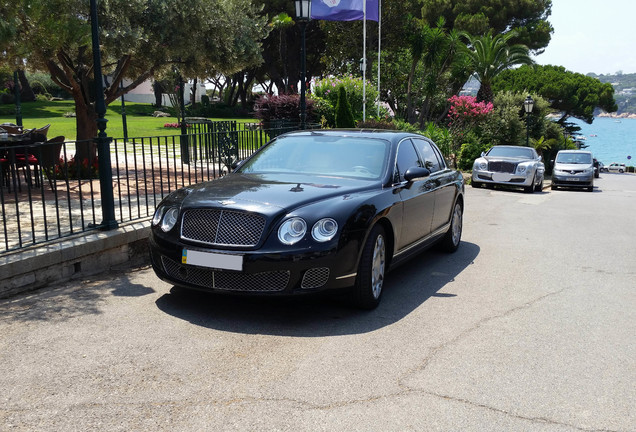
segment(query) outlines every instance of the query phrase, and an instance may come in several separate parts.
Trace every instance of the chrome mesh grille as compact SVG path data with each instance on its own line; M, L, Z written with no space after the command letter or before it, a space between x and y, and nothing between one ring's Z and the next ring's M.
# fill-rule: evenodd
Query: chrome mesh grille
M282 291L287 287L290 277L290 271L278 271L249 274L208 269L194 266L184 266L162 255L162 264L167 274L176 279L199 287L206 288L230 291L243 292L273 292Z
M330 272L328 268L322 267L324 268L315 268L307 270L304 274L302 279L301 288L306 289L319 288L326 284L328 280Z
M516 170L516 163L501 161L490 161L488 165L488 170L494 172L509 173L513 174Z
M229 246L252 247L258 244L265 226L265 218L258 214L216 209L196 209L184 211L181 232L182 239L215 246Z

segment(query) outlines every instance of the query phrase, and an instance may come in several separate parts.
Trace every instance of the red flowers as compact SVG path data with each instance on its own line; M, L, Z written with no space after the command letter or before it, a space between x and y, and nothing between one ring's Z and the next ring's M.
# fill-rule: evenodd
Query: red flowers
M448 115L452 122L473 123L483 119L493 110L493 104L489 102L476 102L476 98L472 96L453 96L447 100L452 104Z

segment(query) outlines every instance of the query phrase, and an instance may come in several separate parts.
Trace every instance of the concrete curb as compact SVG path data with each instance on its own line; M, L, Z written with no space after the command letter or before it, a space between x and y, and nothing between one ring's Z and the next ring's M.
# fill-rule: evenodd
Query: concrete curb
M87 234L85 233L50 244L26 249L0 257L0 298L6 297L40 288L50 284L105 272L124 264L129 268L149 264L147 241L150 231L150 219L128 224L111 231L100 231Z

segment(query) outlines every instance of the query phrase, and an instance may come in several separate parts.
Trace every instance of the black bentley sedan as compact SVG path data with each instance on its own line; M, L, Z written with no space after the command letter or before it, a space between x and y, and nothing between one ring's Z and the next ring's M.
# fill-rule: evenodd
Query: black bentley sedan
M386 272L391 267L436 243L444 250L452 253L459 247L462 230L464 203L464 182L461 174L447 166L439 150L431 140L416 134L392 131L346 130L294 131L277 137L239 165L232 173L216 180L192 185L173 192L158 205L152 221L150 246L153 268L160 278L177 286L208 291L267 295L307 293L329 289L348 288L354 305L367 310L376 307L380 301Z

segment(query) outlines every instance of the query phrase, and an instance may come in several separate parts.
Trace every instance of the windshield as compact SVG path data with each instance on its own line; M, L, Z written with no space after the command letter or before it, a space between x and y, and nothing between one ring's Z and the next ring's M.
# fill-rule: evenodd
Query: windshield
M592 155L589 153L563 153L559 152L557 156L556 161L557 163L570 164L584 164L588 165L592 163Z
M380 139L353 137L297 136L280 137L260 151L239 168L238 172L245 173L272 173L276 172L363 178L374 179L379 179L386 170L390 147L388 142Z
M487 156L510 157L534 159L535 155L532 149L525 147L504 147L496 146L491 148L487 154Z

